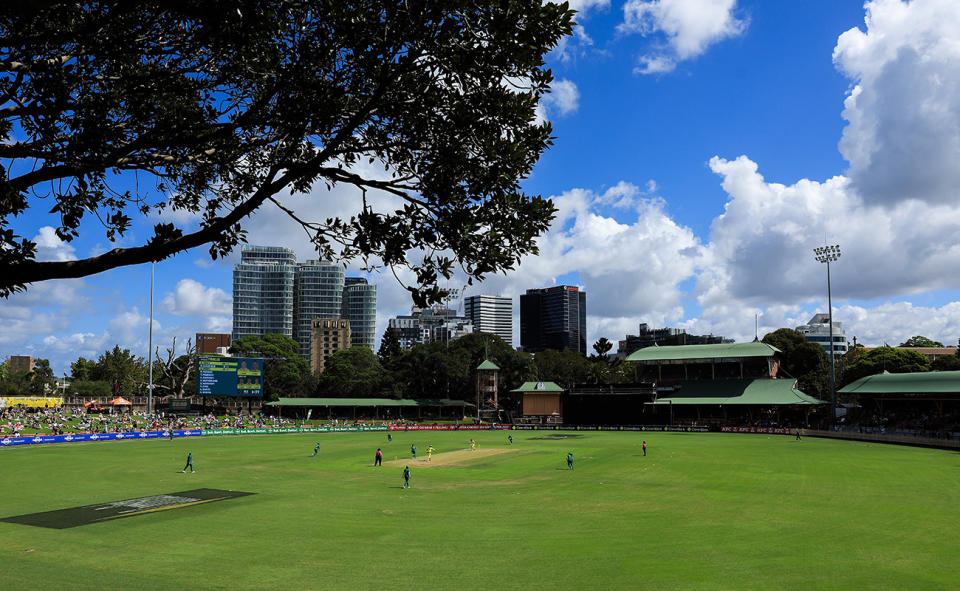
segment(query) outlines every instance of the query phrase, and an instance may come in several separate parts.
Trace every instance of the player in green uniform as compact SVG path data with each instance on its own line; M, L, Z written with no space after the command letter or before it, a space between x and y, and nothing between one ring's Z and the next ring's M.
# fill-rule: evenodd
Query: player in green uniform
M311 457L315 457L318 453L318 451L320 447L320 443L318 442L315 447L314 451Z
M416 459L416 455L417 451L415 444L414 444L412 445L411 446L411 450L412 458L415 459Z
M403 488L410 488L410 478L411 472L409 466L405 466L403 473L403 478L404 482L403 484Z
M186 464L183 470L181 470L181 473L185 473L187 468L189 467L192 474L193 472L194 474L195 470L192 461L192 452L188 452L188 456L187 459Z
M567 454L567 460L568 468L572 470L574 469L574 460L572 452L571 452Z

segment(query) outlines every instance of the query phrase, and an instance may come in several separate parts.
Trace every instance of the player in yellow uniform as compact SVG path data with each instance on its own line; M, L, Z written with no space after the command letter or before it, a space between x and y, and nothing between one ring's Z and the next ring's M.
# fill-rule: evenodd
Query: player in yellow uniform
M470 440L470 445L471 451L475 451L476 449L476 443L474 439L472 437Z
M429 445L427 451L427 460L431 462L431 457L434 450L434 447L431 445Z

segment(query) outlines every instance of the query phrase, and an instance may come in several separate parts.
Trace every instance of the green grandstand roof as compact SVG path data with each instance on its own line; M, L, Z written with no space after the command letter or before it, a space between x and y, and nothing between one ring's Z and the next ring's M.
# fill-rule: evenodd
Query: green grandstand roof
M565 390L553 382L524 382L521 386L511 391L512 392L562 392Z
M401 407L420 406L416 401L407 399L402 400L379 398L282 398L277 401L266 403L269 406L328 406L333 407L356 406L391 407Z
M794 405L810 405L827 404L823 401L809 396L794 388L796 381L792 379L748 379L746 380L720 380L683 382L679 391L670 394L648 404L665 405L748 405L771 406Z
M743 358L764 357L771 357L780 350L760 341L745 343L731 343L700 345L656 346L646 347L635 352L627 357L627 361L647 363L686 361L701 361L738 360Z
M939 372L886 373L863 377L839 390L842 393L865 394L911 394L934 393L960 393L960 371L943 371Z
M480 370L499 370L500 368L492 362L488 360L485 360L475 369Z

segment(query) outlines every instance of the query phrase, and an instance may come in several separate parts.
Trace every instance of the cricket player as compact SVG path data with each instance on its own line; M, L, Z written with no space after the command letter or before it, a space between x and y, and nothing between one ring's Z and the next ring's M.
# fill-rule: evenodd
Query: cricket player
M572 470L574 469L574 460L572 452L571 452L567 454L567 460L568 468Z
M187 468L189 467L192 474L193 472L194 474L195 470L192 461L192 452L188 452L188 456L186 462L186 464L183 470L181 470L181 473L185 473Z
M415 459L416 459L416 448L415 444L412 444L411 446L411 450L412 458Z
M375 455L375 466L381 466L382 468L382 459L383 455L381 449L382 448L378 448Z
M476 449L476 443L474 439L472 437L470 440L470 445L471 451L475 451Z
M508 435L509 444L513 445L513 439L512 435Z
M642 445L643 456L646 456L647 454L647 445L645 441L644 442L643 440Z
M795 440L798 441L802 440L801 439L801 434L798 427L798 429L796 431L796 436Z
M311 457L315 457L318 453L318 451L320 447L320 443L318 441Z
M388 430L388 442L392 442L392 435Z
M405 466L403 473L403 479L404 481L403 488L410 488L410 478L411 472L409 466Z
M427 459L428 461L432 461L432 454L434 450L433 446L429 444L427 451Z

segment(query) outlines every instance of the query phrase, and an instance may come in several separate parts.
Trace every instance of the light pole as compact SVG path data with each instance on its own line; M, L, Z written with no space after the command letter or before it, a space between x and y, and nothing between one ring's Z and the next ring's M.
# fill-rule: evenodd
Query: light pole
M835 378L835 349L833 338L832 300L831 289L830 263L839 259L841 254L839 245L831 245L815 248L814 251L816 261L827 264L828 302L829 344L829 351L831 371L831 417L830 424L833 425L836 420L836 401Z
M148 401L147 414L149 418L153 413L153 357L152 333L154 298L154 271L155 263L151 261L150 305L150 319L148 348L149 348L148 356L149 362L148 371L149 375L148 382Z

